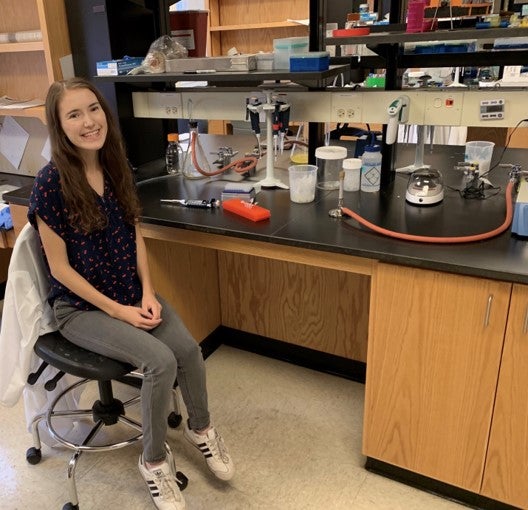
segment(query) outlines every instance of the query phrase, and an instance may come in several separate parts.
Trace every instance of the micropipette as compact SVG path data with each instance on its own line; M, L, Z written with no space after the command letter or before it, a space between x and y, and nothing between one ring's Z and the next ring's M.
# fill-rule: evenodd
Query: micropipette
M160 203L164 204L177 205L185 207L196 208L214 208L219 207L219 202L214 198L210 199L212 200L206 201L208 200L193 199L189 200L185 199L160 199Z

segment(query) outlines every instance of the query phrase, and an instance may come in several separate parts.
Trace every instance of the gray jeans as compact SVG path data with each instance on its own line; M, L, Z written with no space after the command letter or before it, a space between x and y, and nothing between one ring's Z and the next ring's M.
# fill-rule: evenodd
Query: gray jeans
M161 314L163 321L154 330L144 331L118 319L113 318L100 310L86 311L80 310L58 299L53 306L60 332L69 340L79 346L106 356L132 364L142 371L144 375L141 391L141 406L143 430L143 442L144 460L154 462L164 459L166 454L164 446L167 430L167 418L172 400L172 391L176 376L189 417L189 426L193 429L201 429L207 427L210 422L208 407L205 371L205 365L200 347L191 335L177 314L168 303L157 296L163 308Z

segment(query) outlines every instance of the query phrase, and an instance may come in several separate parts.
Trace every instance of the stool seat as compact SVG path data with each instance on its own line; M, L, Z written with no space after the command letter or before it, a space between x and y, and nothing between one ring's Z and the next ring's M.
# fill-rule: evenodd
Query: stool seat
M67 340L58 332L53 332L40 336L35 343L34 350L37 355L52 366L60 370L78 377L101 381L105 381L115 379L120 379L136 368L132 365L125 362L121 362L87 350L76 345Z

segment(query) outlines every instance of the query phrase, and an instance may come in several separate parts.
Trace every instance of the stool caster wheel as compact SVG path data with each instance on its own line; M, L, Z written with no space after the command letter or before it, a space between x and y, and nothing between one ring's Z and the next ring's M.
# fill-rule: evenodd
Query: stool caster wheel
M73 505L70 501L63 506L62 510L79 510L79 506L77 505Z
M176 481L180 491L182 491L187 487L188 483L188 479L181 471L177 471L176 474Z
M41 450L34 447L32 447L27 450L26 454L26 458L27 462L33 465L34 465L38 464L41 460L42 457Z
M178 427L181 423L182 421L182 417L180 414L176 414L174 411L169 414L167 421L168 421L168 426L173 429Z

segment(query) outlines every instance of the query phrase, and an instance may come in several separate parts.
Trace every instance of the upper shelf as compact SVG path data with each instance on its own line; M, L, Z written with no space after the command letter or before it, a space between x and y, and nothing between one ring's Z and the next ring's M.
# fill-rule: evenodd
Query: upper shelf
M226 25L210 26L209 29L210 32L235 31L242 30L265 29L278 28L293 27L302 26L298 23L285 21L280 21L276 22L270 22L258 23L242 24Z
M466 52L425 53L421 54L404 53L400 50L403 43L436 42L460 40L471 40L492 41L501 37L515 38L528 36L528 28L508 28L478 29L437 30L433 32L409 33L399 30L372 33L368 36L328 38L325 40L326 44L338 45L349 44L364 44L379 55L375 57L337 57L330 60L334 63L343 63L347 60L352 67L385 67L388 57L395 67L401 68L424 67L472 66L503 65L524 65L528 60L528 49L511 50L507 49Z
M99 80L104 81L128 83L150 83L161 82L170 83L180 81L207 81L209 84L218 86L224 84L233 86L239 84L260 84L266 81L290 81L311 87L319 87L322 81L328 78L332 78L340 74L349 72L351 66L345 65L332 65L327 71L307 72L291 72L288 70L256 71L238 72L219 72L198 74L176 73L145 74L114 76L95 76Z
M504 37L517 37L528 36L528 27L518 28L462 29L450 30L439 30L432 32L409 33L405 32L391 32L389 26L387 32L380 32L372 33L366 36L350 37L334 37L325 39L326 45L357 44L375 45L378 44L395 44L421 42L443 41L452 40L473 40L494 39Z
M41 120L45 125L46 121L45 108L44 106L38 106L34 107L15 109L0 108L0 116L23 117L37 118Z
M44 51L44 43L41 41L34 41L30 42L26 42L4 43L0 44L0 53L26 52L35 51Z

